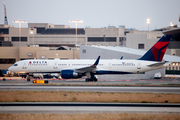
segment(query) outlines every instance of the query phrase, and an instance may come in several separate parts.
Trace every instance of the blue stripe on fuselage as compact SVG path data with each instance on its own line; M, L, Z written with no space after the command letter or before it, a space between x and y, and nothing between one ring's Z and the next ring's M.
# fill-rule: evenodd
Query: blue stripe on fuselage
M101 70L99 71L98 71L94 74L98 74L96 75L101 74L134 74L130 72L116 71L109 71Z

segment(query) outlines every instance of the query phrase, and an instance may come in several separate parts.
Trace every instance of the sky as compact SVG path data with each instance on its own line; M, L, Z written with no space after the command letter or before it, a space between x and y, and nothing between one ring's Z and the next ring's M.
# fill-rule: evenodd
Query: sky
M69 20L83 20L83 23L78 23L78 28L83 28L87 27L96 28L100 28L109 26L114 26L119 27L119 25L123 25L127 28L134 28L140 30L147 30L148 28L146 21L147 17L151 19L151 22L148 29L152 30L158 28L166 27L170 25L170 22L173 22L179 26L180 26L179 18L180 14L180 0L0 0L1 5L0 6L0 24L4 24L4 11L3 2L5 2L7 11L8 24L14 27L18 27L18 24L11 21L15 20L19 20L19 19L28 21L24 24L22 24L22 27L28 27L28 23L49 23L64 25L70 25L72 29L76 27L74 23L69 23Z

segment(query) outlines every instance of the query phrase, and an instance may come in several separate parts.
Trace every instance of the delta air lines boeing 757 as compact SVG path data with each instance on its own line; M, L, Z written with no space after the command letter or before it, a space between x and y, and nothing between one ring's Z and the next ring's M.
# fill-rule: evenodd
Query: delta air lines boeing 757
M95 83L98 79L94 76L96 75L111 74L137 74L143 72L149 71L162 68L168 66L167 62L163 62L162 60L165 53L168 45L170 41L171 35L164 35L140 58L136 60L129 60L131 59L125 60L126 59L120 60L108 60L100 59L100 55L96 60L62 60L58 59L50 60L32 59L28 60L24 60L16 62L13 66L12 66L7 70L17 73L27 73L27 78L28 82L30 79L28 76L29 73L59 73L63 79L69 79L80 78L84 76L88 77L85 80L86 82L91 81L95 81Z

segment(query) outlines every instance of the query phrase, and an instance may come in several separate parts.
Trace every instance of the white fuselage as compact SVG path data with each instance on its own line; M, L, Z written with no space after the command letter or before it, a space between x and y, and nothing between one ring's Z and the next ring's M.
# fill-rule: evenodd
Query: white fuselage
M96 61L94 60L61 60L57 59L51 60L45 60L38 59L34 60L24 60L16 62L14 65L9 68L10 71L20 73L60 73L62 69L63 70L69 69L72 70L76 70L76 69L85 67L90 66ZM148 65L154 64L159 62L150 61L138 60L106 60L102 59L99 62L98 66L97 64L96 72L101 71L100 74L111 74L112 72L115 74L124 74L139 73L148 71L165 67L169 64L165 64L161 66L159 66L149 67Z

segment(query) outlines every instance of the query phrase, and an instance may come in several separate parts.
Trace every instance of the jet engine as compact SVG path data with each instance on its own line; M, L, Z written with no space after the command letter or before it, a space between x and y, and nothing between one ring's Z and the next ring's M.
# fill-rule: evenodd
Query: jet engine
M62 70L61 73L61 78L66 79L79 78L83 77L82 76L81 74L74 72L74 70Z

